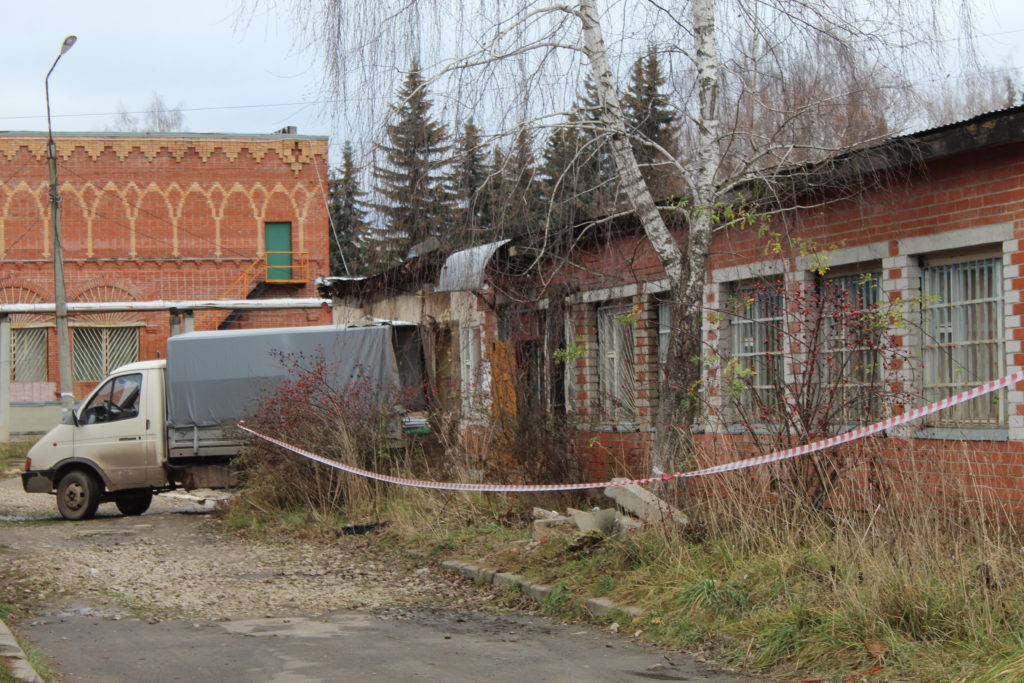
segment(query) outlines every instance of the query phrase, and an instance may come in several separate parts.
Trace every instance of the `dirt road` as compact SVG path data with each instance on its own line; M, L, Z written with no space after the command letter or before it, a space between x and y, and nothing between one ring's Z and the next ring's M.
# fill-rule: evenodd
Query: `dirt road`
M622 637L581 625L557 625L535 615L488 607L496 596L425 560L387 556L374 547L372 537L336 544L293 541L272 544L242 539L222 532L206 507L158 496L151 511L140 517L121 517L111 505L101 506L98 518L78 524L58 519L52 497L22 494L18 479L0 480L0 601L29 606L13 626L43 651L61 680L126 682L196 680L241 681L631 681L650 680L729 681L750 680L734 674L718 673L682 655L666 654Z

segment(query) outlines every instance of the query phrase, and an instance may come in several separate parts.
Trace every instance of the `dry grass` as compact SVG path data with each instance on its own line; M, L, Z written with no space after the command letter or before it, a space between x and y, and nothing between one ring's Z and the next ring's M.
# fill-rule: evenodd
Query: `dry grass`
M777 676L819 676L829 680L965 680L1008 681L1021 669L1021 656L1005 657L1024 648L1024 563L1016 527L997 505L966 484L958 500L951 488L910 487L911 475L876 485L872 496L843 497L837 489L825 507L811 505L759 473L736 473L690 485L678 498L693 522L687 529L660 527L581 551L556 542L528 551L513 542L529 537L527 510L534 504L557 508L567 501L426 491L371 484L286 455L271 457L255 470L245 500L272 501L283 509L304 509L321 522L389 520L387 540L439 556L477 557L494 567L519 572L561 587L565 595L604 595L645 608L647 617L629 626L668 646L700 650L724 663ZM550 607L569 616L578 614L577 603L570 598ZM423 472L407 458L394 464L399 472ZM303 488L308 490L281 495L281 488ZM792 473L775 471L780 482ZM888 495L898 484L901 496Z
M583 549L554 541L529 550L519 542L529 536L528 511L533 504L560 509L571 500L426 491L370 482L258 445L252 449L248 490L228 517L237 525L314 529L368 521L391 522L382 540L439 556L475 557L493 567L518 572L558 586L561 599L547 606L568 616L579 614L574 596L602 595L644 608L646 615L628 628L667 646L700 650L724 663L781 677L820 677L826 680L1021 681L1024 644L1024 564L1017 521L979 472L964 471L961 460L944 464L907 441L880 439L863 442L856 449L678 484L668 492L692 520L687 528L659 527ZM325 456L372 470L430 479L465 480L481 476L477 458L487 458L486 446L469 458L454 441L447 447L421 439L398 449L386 420L369 412L346 413L343 405L327 411L302 410L265 430ZM721 462L751 455L727 440L702 456L705 462ZM526 478L528 473L507 470L509 479Z

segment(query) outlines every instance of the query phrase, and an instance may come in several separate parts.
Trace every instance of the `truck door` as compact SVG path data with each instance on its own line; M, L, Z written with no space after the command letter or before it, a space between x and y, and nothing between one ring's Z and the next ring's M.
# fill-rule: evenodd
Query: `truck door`
M146 410L144 403L143 373L131 373L110 378L90 398L79 414L79 424L74 431L74 448L76 457L92 460L106 472L114 489L138 487L147 484L147 469L155 467L156 449L154 440L148 437Z

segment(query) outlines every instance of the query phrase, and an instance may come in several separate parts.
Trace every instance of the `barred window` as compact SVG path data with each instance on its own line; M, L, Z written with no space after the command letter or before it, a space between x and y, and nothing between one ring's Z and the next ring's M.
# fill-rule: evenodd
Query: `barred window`
M81 382L93 382L101 380L112 370L122 365L137 361L139 353L139 338L138 327L79 327L72 329L72 359L74 380Z
M782 337L783 333L783 299L780 283L771 283L763 286L737 288L733 290L734 311L729 321L730 349L731 359L739 378L750 389L738 395L738 408L748 410L757 406L766 406L778 399L779 389L783 383Z
M922 269L923 319L923 381L925 401L929 403L954 394L1005 374L1005 355L1003 337L1003 290L1001 258L993 257L975 260L926 266ZM937 414L931 424L938 426L960 426L981 427L1006 425L1007 421L1005 390L947 409Z
M841 406L837 416L848 422L860 422L876 417L879 407L882 356L878 348L880 330L875 328L868 313L878 306L881 272L868 273L828 277L818 281L823 318L820 331L822 338L820 365L820 379L836 394L832 399L834 405Z
M11 379L16 382L47 382L47 328L38 327L36 328L12 328L11 359Z
M629 304L600 306L597 311L598 343L598 372L600 405L607 416L614 420L632 420L635 416L634 336L633 309Z

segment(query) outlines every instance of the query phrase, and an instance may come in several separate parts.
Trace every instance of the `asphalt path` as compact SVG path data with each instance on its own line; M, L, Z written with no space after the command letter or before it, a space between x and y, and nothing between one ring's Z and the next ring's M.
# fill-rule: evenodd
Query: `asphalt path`
M326 600L312 609L307 601L285 609L271 599L280 570L241 572L225 556L244 552L244 545L225 538L209 517L209 507L159 498L151 511L142 517L120 517L111 505L101 506L100 518L80 523L63 522L23 495L16 480L0 481L0 560L27 585L29 611L13 622L17 632L41 649L62 681L144 682L149 681L533 681L572 682L665 680L715 682L756 680L717 670L683 654L663 652L641 641L586 625L554 623L540 616L505 610L469 609L445 605L456 600L428 599L410 589L400 573L389 575L393 592L368 583L364 592L385 596L362 608L338 607L353 602ZM168 580L168 590L184 581L201 596L208 590L210 604L192 615L154 600L153 586L160 586L162 568L178 555L193 557L210 554L209 563ZM101 562L117 561L122 551L129 562L140 563L130 551L154 548L164 560L134 568L141 575L131 580L109 571ZM452 575L436 579L438 587L446 581L467 593L485 590ZM211 582L215 571L235 572L234 590ZM232 599L233 592L259 595L264 584L268 601ZM347 580L356 595L365 589L356 571ZM316 576L301 585L316 594ZM117 577L106 583L89 584L108 573ZM132 581L148 586L150 592L134 591ZM53 505L52 497L38 496L44 504Z

